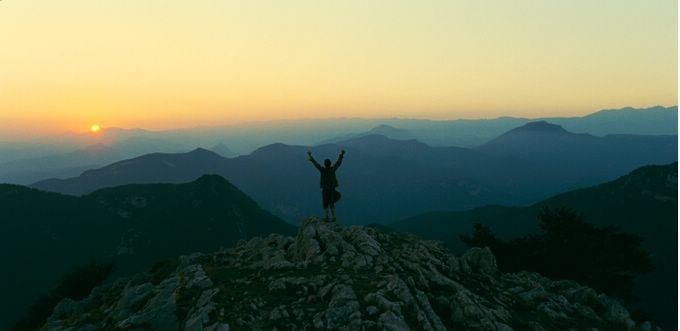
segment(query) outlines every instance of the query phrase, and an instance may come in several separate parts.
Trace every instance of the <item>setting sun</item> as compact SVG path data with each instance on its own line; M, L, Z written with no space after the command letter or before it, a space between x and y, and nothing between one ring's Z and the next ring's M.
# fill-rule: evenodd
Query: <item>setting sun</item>
M100 125L96 124L92 124L94 125L91 125L90 130L91 133L96 133L100 131L101 129Z

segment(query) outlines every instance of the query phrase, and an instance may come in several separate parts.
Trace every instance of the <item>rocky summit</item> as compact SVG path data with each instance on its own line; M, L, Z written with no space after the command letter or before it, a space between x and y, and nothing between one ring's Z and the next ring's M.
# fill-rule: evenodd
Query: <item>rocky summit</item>
M49 330L338 330L434 330L508 331L517 330L541 331L574 330L659 330L648 323L635 323L621 303L572 281L554 281L532 272L498 273L494 256L489 249L473 248L460 257L451 256L440 242L423 241L405 233L386 233L373 228L341 225L310 218L303 222L295 238L275 234L241 243L236 247L211 254L196 254L158 263L147 272L94 289L87 299L77 302L66 299L56 307L45 328Z

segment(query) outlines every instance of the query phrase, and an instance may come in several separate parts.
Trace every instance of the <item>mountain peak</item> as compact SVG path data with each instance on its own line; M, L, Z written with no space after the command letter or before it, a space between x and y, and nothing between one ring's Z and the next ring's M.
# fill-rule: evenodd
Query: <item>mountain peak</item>
M199 147L187 153L189 155L209 155L218 156L218 154L210 150L200 147Z
M397 128L386 124L381 124L366 132L364 135L377 134L383 135L395 139L408 139L414 136L408 131L404 129Z
M210 191L217 191L221 192L228 191L239 191L230 181L223 177L219 175L215 174L204 174L198 178L194 181L190 183L196 187L205 188L209 188Z
M534 121L508 131L494 139L480 146L478 149L489 153L493 153L501 155L508 155L512 154L519 155L530 153L541 155L549 154L552 159L553 153L562 153L561 148L565 146L565 137L579 139L583 138L588 139L592 136L575 134L565 130L562 126L543 121Z
M252 152L251 155L263 155L269 153L273 153L275 154L279 153L283 153L291 149L296 148L297 148L297 146L293 146L278 142L280 143L274 143L260 147Z
M535 122L530 122L524 125L514 129L507 133L517 133L521 132L523 133L546 134L568 134L569 132L559 125L550 123L546 121L533 121Z
M86 326L96 329L111 325L126 329L138 328L195 330L266 329L281 327L288 329L380 330L483 330L566 329L588 327L602 329L613 324L629 330L636 328L628 313L618 302L574 282L567 281L555 282L534 273L499 274L496 268L495 257L488 248L473 248L460 257L451 256L439 243L422 241L402 233L384 233L374 229L324 222L317 218L309 218L302 222L296 238L274 234L244 242L237 247L206 255L182 256L164 268L95 289L88 299L78 302L64 300L56 307L48 323L51 330L77 329ZM105 315L94 322L89 316L95 311Z
M194 182L199 183L228 183L230 182L223 177L219 175L213 174L205 174L201 176Z

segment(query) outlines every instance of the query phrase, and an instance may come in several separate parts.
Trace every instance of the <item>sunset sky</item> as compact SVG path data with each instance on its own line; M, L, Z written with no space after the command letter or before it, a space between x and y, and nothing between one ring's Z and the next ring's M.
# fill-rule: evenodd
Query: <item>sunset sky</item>
M515 0L511 1L457 0L230 1L226 0L1 0L0 11L0 131L6 134L30 135L38 132L85 131L93 125L158 129L234 123L257 120L345 117L405 117L442 119L495 117L502 115L535 117L581 115L601 109L631 106L675 105L677 101L677 6L676 0Z

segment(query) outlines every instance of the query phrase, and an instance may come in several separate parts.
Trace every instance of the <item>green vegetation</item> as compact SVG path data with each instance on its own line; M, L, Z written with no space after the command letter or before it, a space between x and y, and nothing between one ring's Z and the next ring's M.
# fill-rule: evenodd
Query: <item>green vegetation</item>
M193 182L184 184L159 184L131 185L104 189L82 197L76 197L44 192L19 186L0 184L0 256L6 263L3 267L13 272L0 274L0 292L6 297L0 304L0 329L5 329L3 323L14 322L21 318L31 303L58 283L58 277L90 259L115 259L118 276L146 270L153 262L193 252L209 252L232 246L242 239L273 233L292 234L295 228L262 209L251 199L226 180L217 176L204 176ZM156 284L175 268L167 261L152 268L152 282Z
M100 285L111 273L113 267L112 263L92 260L88 263L77 268L63 277L59 285L48 294L40 297L31 305L25 318L17 323L11 330L14 331L25 331L39 329L47 320L52 313L57 304L62 300L67 298L75 300L80 300L86 298L92 289Z
M528 235L511 240L502 240L496 237L487 226L476 224L473 236L460 236L469 247L488 247L495 253L500 271L511 272L526 270L535 271L552 278L574 280L600 291L625 300L631 300L635 275L651 271L653 267L649 253L640 247L641 241L639 236L623 232L618 227L610 226L599 227L586 223L582 215L570 210L562 208L551 209L546 207L537 215L540 222L540 233Z

